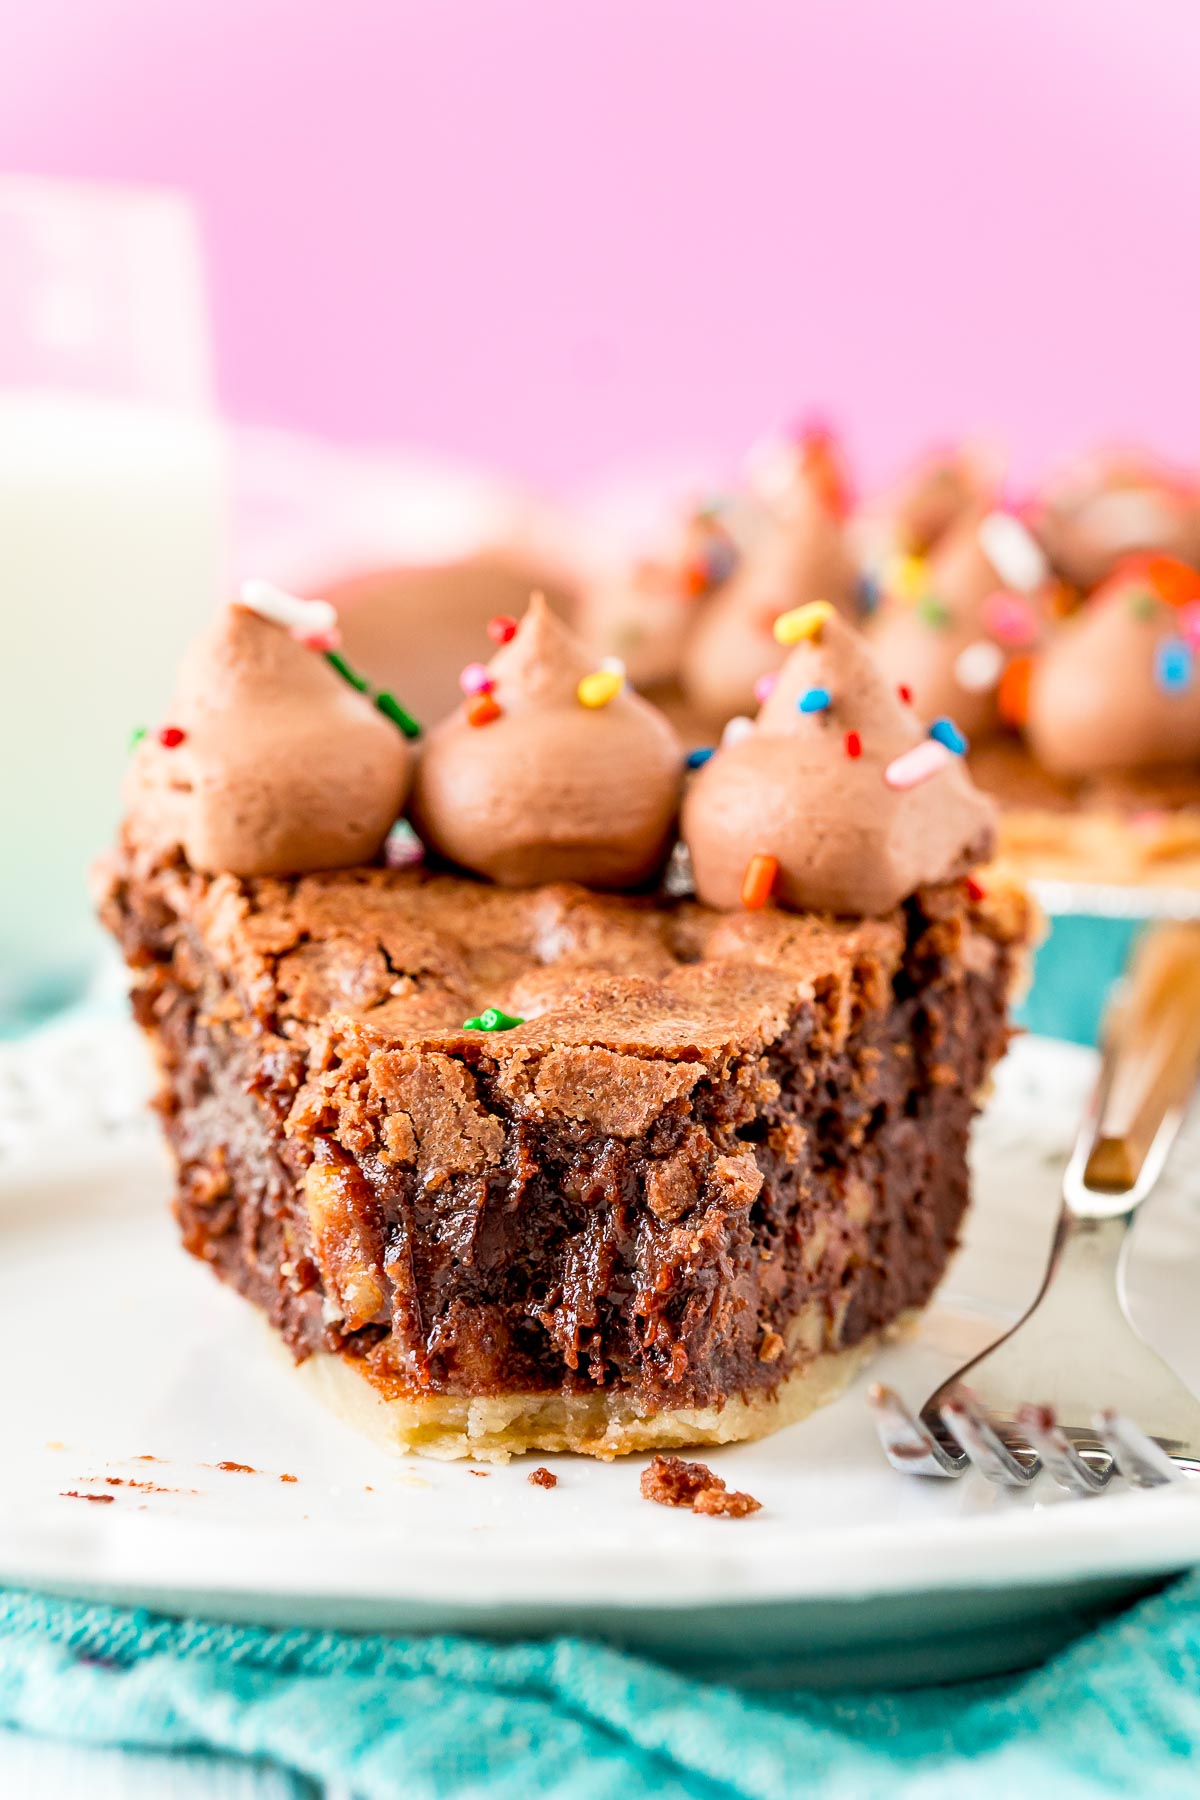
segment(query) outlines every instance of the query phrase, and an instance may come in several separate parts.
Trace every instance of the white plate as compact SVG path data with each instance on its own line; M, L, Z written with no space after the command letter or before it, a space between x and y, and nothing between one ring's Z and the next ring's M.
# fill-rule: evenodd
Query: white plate
M906 1480L884 1465L862 1400L863 1381L831 1408L765 1442L706 1454L726 1480L757 1495L764 1510L746 1521L711 1520L646 1504L637 1491L642 1457L607 1465L547 1456L560 1484L546 1492L527 1482L537 1457L490 1469L391 1457L318 1408L273 1349L255 1313L179 1250L168 1211L167 1161L135 1103L144 1076L130 1028L113 1022L75 1025L0 1053L0 1373L6 1411L0 1501L0 1581L230 1619L384 1630L591 1631L658 1653L688 1667L756 1680L919 1680L1011 1666L1044 1652L1097 1610L1200 1558L1200 1492L1111 1493L1097 1501L1067 1501L1043 1478L1032 1496L1001 1493L974 1477L955 1484ZM976 1138L977 1199L965 1246L916 1340L888 1351L873 1368L914 1400L1020 1310L1036 1284L1057 1202L1057 1175L1091 1068L1090 1052L1028 1039L1010 1056ZM1199 1224L1194 1131L1137 1229L1131 1282L1134 1307L1152 1343L1200 1387L1200 1343L1192 1326ZM61 1497L67 1490L115 1496L105 1505Z

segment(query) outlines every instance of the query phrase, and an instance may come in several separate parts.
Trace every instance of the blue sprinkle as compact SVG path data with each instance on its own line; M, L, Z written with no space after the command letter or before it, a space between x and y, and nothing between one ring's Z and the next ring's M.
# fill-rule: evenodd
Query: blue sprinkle
M693 770L701 767L714 755L713 747L705 747L693 750L687 755L686 762L687 768Z
M1166 639L1158 646L1155 661L1156 678L1160 687L1167 693L1182 693L1191 687L1194 674L1194 654L1187 640L1175 637Z
M713 587L723 584L732 574L738 560L738 553L733 543L726 539L718 539L707 546L704 555L704 562L709 584Z
M865 617L871 617L878 610L882 596L881 584L877 576L868 572L861 575L858 585L858 599L860 614Z
M832 703L832 697L828 689L818 686L814 686L805 691L800 697L797 703L799 710L803 713L818 713L829 709Z
M943 717L935 721L929 731L929 737L942 744L955 755L964 755L967 748L967 740L950 718Z

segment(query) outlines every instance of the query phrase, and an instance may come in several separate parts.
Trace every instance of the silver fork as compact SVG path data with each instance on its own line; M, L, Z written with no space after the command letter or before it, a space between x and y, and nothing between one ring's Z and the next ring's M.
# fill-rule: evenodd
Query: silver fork
M1064 1176L1061 1210L1042 1288L1024 1317L992 1347L962 1367L933 1393L915 1418L895 1392L877 1383L867 1395L885 1451L894 1467L908 1473L956 1478L972 1465L994 1482L1023 1488L1045 1467L1059 1484L1081 1495L1100 1492L1117 1472L1136 1485L1157 1485L1200 1473L1200 1402L1129 1323L1124 1296L1124 1259L1132 1217L1156 1183L1182 1120L1200 1063L1200 925L1158 926L1143 940L1106 1027L1100 1075Z

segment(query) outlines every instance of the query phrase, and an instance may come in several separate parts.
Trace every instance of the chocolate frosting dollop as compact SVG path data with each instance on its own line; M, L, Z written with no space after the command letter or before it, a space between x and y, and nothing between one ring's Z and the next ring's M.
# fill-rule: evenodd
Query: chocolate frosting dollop
M1030 520L1057 571L1069 582L1085 592L1094 589L1133 553L1160 552L1200 567L1200 488L1195 477L1139 451L1110 451L1082 459L1046 485Z
M894 787L884 775L897 758L928 741L920 722L876 664L860 634L833 615L815 638L796 645L752 730L718 750L697 774L685 799L682 823L700 899L719 909L737 908L750 859L765 856L778 862L771 898L786 907L862 917L885 913L924 883L955 877L991 853L993 838L992 804L974 788L961 756L948 755L929 777L913 786ZM822 692L828 702L821 710L801 711L800 701Z
M164 730L146 735L134 752L125 786L127 826L133 840L161 852L180 848L193 868L203 872L253 876L281 876L371 862L404 805L410 772L410 752L401 731L328 665L320 651L303 646L284 628L234 604L187 652Z
M894 485L864 506L854 525L855 534L862 544L867 561L873 565L892 553L926 555L968 509L989 503L997 488L1000 466L998 455L976 443L961 443L930 452L903 472Z
M755 686L760 678L781 666L785 653L771 635L775 617L813 600L825 600L849 615L857 602L858 571L850 550L843 517L824 475L824 465L798 453L791 468L791 479L775 498L773 515L730 579L699 614L684 649L680 676L687 701L708 724L716 726L755 707Z
M1036 662L1031 676L1025 731L1037 761L1054 774L1076 778L1200 759L1200 671L1196 667L1200 630L1200 576L1173 558L1131 558L1061 627Z
M488 663L483 724L470 723L479 702L468 700L432 731L418 761L410 813L424 844L448 860L509 887L570 879L593 887L623 889L641 885L658 872L670 848L683 764L683 750L666 717L622 682L603 704L584 705L579 692L581 681L600 672L595 659L536 594L513 636Z
M676 679L685 641L700 609L728 578L739 557L732 531L712 511L692 511L674 526L654 552L598 569L591 581L583 585L574 622L579 635L598 658L614 654L624 661L630 681L638 688L657 687Z
M1036 568L1037 546L1019 518L981 502L961 513L926 561L910 568L908 592L892 587L870 629L873 651L889 677L910 689L914 709L925 721L950 716L971 739L983 738L1000 728L999 691L1004 669L1014 656L1031 652L1045 629L1045 570ZM1011 551L1015 539L1017 567L1003 566L1005 542ZM1026 583L1025 591L1014 587L1014 577Z

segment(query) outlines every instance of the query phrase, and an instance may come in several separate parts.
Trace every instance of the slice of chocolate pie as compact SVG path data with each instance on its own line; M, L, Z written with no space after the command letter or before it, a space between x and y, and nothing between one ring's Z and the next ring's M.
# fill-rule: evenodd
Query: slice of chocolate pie
M874 1345L929 1300L953 1248L968 1196L967 1139L978 1093L1006 1040L1006 1006L1031 925L1019 891L975 882L968 866L989 847L989 817L953 752L925 737L840 620L810 612L752 740L719 752L694 780L684 817L702 899L670 897L654 883L670 848L682 757L662 719L536 607L426 747L415 776L414 814L428 846L486 873L383 867L378 816L403 800L406 760L375 735L372 703L282 628L235 609L194 656L166 737L149 736L136 754L126 826L103 875L102 912L132 967L134 1008L159 1057L164 1124L178 1167L177 1211L186 1246L263 1310L306 1370L395 1445L450 1457L571 1449L599 1455L745 1439L789 1423L835 1393ZM260 807L238 747L252 727L270 803L271 872L262 872ZM312 768L313 712L328 743L324 765ZM255 683L212 679L251 660ZM359 781L344 772L369 747Z

